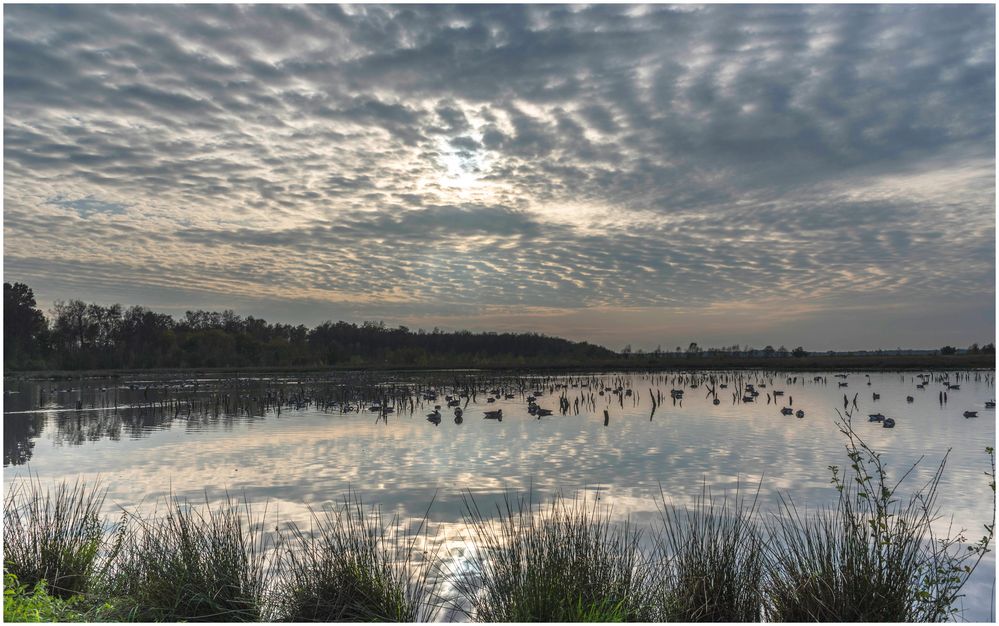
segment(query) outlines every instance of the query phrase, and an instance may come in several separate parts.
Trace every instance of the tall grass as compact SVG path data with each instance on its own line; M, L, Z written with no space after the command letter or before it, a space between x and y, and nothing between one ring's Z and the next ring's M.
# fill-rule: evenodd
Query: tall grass
M94 575L105 540L100 517L106 491L99 482L89 486L78 480L72 484L64 482L51 489L43 489L39 483L29 477L27 483L17 482L11 486L4 503L4 555L5 571L13 574L20 583L30 588L44 582L52 595L65 599L85 592Z
M612 523L609 514L578 500L568 501L557 493L548 505L536 509L528 499L506 497L495 518L485 517L470 495L465 498L466 524L472 531L477 558L472 569L459 572L454 582L463 603L462 610L479 622L556 622L645 620L648 613L643 591L644 565L639 547L640 533L628 524L618 526Z
M108 587L108 593L117 598L122 618L144 621L259 621L267 617L265 610L267 570L264 557L266 540L259 523L255 523L248 503L238 504L227 495L224 501L214 506L208 503L199 509L175 498L166 516L148 519L130 518L131 527L125 535L124 545Z
M709 622L747 622L760 620L764 603L763 577L767 563L762 532L756 520L756 498L749 503L737 492L733 498L716 499L705 489L691 507L670 505L662 493L661 528L656 537L657 576L653 595L656 621Z
M483 513L470 494L464 497L464 521L472 559L448 571L428 535L430 509L413 532L401 529L398 518L386 525L377 509L366 509L358 498L348 496L338 505L314 514L308 531L292 524L287 534L265 532L262 515L254 518L248 504L226 500L197 507L174 498L163 515L124 515L121 523L102 525L103 487L64 483L45 490L37 481L13 484L6 497L4 519L5 591L20 608L18 615L45 614L142 621L433 621L447 602L458 616L489 622L750 621L941 621L954 618L964 585L992 545L994 516L978 541L967 541L963 532L936 534L942 526L937 503L946 457L925 483L907 491L902 484L914 480L914 467L893 480L881 458L844 421L848 465L832 468L832 487L838 492L835 506L801 512L789 496L781 496L773 516L759 515L757 497L713 498L705 488L690 507L672 506L661 491L660 519L647 536L628 522L614 522L610 511L584 499L567 499L558 494L539 506L528 498L507 495L491 516ZM994 455L992 459L990 486L995 494ZM443 598L446 584L453 589L452 597Z
M321 514L313 513L312 527L308 533L293 524L291 529L292 541L282 555L282 575L276 589L278 619L297 622L405 622L428 621L437 614L436 579L431 570L435 559L418 560L413 546L426 522L426 517L413 537L393 533L390 537L377 509L366 511L360 499L347 496L341 505L325 509Z
M846 420L839 425L847 440L848 467L831 469L839 498L835 508L801 514L790 498L782 498L777 518L769 531L772 559L768 584L768 617L773 621L902 622L937 622L953 618L962 587L988 549L995 523L986 526L987 535L971 546L965 546L962 533L937 536L933 525L940 519L936 499L946 462L946 455L928 481L907 497L899 496L899 489L915 468L915 464L897 480L891 479L879 453L869 447ZM991 489L996 489L993 463Z

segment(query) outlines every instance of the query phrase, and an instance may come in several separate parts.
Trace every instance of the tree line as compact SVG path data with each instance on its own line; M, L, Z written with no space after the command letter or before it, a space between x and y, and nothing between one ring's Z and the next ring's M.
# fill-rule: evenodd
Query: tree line
M483 333L412 330L371 321L360 324L328 321L314 327L269 322L252 316L243 317L231 311L188 311L179 319L138 306L88 304L80 300L56 301L48 316L38 309L32 289L23 283L4 283L4 370L51 370L262 367L480 367L623 365L628 366L665 366L680 359L726 363L758 358L798 360L812 354L800 346L788 351L784 346L703 348L693 341L686 349L643 351L626 346L620 353L586 342L576 342L535 333ZM995 355L994 344L980 346L976 343L963 352L972 355ZM936 353L946 356L962 352L953 346L945 346Z
M6 370L248 367L372 366L445 367L503 364L582 364L615 359L617 355L604 347L532 333L484 333L411 330L405 327L388 327L382 322L349 323L328 321L314 327L269 322L252 316L243 317L231 311L188 311L179 319L138 306L88 304L80 300L56 301L48 317L38 309L32 289L23 283L4 283L4 365Z

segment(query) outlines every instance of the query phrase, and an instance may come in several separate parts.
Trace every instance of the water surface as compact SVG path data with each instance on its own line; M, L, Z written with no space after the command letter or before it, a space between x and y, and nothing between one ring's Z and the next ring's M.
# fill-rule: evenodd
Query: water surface
M613 515L643 523L655 520L661 498L689 503L705 489L717 494L760 491L761 510L773 511L778 493L789 494L800 507L828 506L835 498L828 466L845 464L844 439L836 423L848 410L860 435L880 452L896 476L920 461L908 484L922 484L950 450L939 501L942 510L973 539L991 519L993 499L984 474L990 467L984 449L995 442L995 414L983 404L995 398L994 372L934 373L922 380L917 373L807 373L719 372L689 376L613 373L531 378L469 373L383 374L364 378L368 389L437 388L442 394L434 401L418 396L388 416L366 409L342 414L340 405L311 402L307 389L337 384L338 376L253 376L235 381L222 377L129 377L113 379L4 380L4 487L30 472L44 483L69 478L102 479L109 488L108 513L145 508L171 494L198 500L222 498L226 490L263 504L282 520L306 521L308 508L339 500L350 489L388 513L419 519L434 499L429 518L448 533L460 525L463 492L487 506L509 492L581 492L613 508ZM964 618L990 620L994 559L989 558L969 586ZM477 378L475 399L462 400L464 420L457 425L444 401L445 381L467 381ZM538 404L554 413L539 419L528 413L525 392L541 389ZM877 411L895 419L898 426L888 430L866 418ZM487 403L488 389L501 387L516 397ZM439 426L424 419L435 403L443 405ZM760 392L753 403L741 401L747 382ZM283 393L280 411L264 395L278 388ZM805 411L803 419L780 414L783 405ZM502 409L503 421L483 419L484 411ZM674 402L668 395L672 388L684 389L684 399ZM568 414L560 414L559 398L569 400ZM964 418L964 410L978 410L978 418ZM663 400L652 415L652 397Z

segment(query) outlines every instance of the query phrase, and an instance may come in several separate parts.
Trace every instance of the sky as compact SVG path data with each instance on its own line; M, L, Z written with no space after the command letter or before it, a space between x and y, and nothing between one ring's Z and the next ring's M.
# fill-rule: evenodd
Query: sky
M199 307L293 323L377 320L413 328L537 331L621 349L742 344L834 349L959 346L994 341L996 292L995 6L989 5L692 5L242 6L8 5L4 7L4 281L28 283L43 309L60 299L141 305L176 315Z

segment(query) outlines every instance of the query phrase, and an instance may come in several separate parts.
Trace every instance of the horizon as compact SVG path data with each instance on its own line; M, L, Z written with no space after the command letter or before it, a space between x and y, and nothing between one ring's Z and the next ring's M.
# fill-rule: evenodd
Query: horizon
M555 334L529 330L522 331L434 327L428 328L386 324L384 320L347 320L328 319L312 324L303 324L310 330L325 323L349 323L359 327L369 323L384 326L385 330L403 329L411 333L428 334L435 332L450 333L460 333L464 332L501 334L506 333L537 334L547 337L591 344L620 354L625 352L651 354L658 350L664 354L675 354L678 349L685 353L691 343L696 343L701 351L716 351L727 352L731 347L733 352L762 351L768 347L778 350L783 347L789 352L800 346L812 354L823 354L829 352L842 353L912 351L922 352L937 351L944 347L953 347L959 352L967 351L974 345L981 347L992 344L974 340L966 345L916 346L897 346L893 348L817 348L797 345L789 346L782 342L769 342L757 345L752 345L741 342L729 345L703 345L695 341L684 345L664 347L660 344L653 348L646 348L629 344L621 347L615 347L581 339L577 340ZM220 314L230 311L243 321L251 317L269 324L289 324L286 322L271 320L229 309L213 310L186 308L183 313L168 313L140 305L117 302L108 302L96 303L85 302L85 304L97 304L104 307L119 305L123 312L134 306L148 309L156 313L170 315L175 323L184 323L187 312L203 312ZM55 314L53 307L38 307L50 325ZM83 300L75 297L70 300Z
M28 284L46 316L56 299L139 306L180 318L186 310L213 310L312 327L327 320L478 332L535 332L612 349L744 344L828 351L962 348L995 341L995 6L770 5L451 6L11 5L4 10L4 281Z

